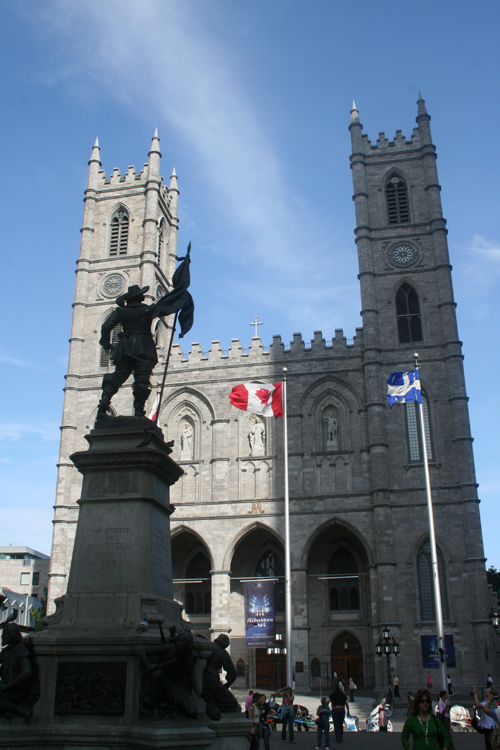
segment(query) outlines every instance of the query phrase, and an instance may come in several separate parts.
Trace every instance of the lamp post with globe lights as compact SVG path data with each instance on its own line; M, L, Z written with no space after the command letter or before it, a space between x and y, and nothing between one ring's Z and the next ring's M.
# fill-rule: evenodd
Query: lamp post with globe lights
M395 639L388 627L384 627L382 630L382 634L379 638L379 640L375 647L375 651L378 656L386 655L387 661L387 673L388 685L391 685L390 658L391 654L398 656L400 652L400 648L399 644Z

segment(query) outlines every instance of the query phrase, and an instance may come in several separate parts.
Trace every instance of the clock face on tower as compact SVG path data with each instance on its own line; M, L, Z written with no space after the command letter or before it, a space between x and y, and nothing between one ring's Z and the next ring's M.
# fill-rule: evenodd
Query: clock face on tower
M391 263L396 266L401 267L405 267L410 265L417 259L417 251L411 246L405 243L401 243L394 246L389 252L388 256Z

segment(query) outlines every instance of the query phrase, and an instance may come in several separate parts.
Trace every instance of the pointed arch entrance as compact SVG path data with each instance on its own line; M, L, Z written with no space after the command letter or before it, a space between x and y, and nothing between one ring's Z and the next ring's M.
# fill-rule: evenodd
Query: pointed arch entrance
M244 621L244 580L262 578L273 580L274 586L274 604L275 610L276 644L275 648L258 648L252 649L246 647L244 633L239 637L235 634L231 638L231 653L234 659L240 657L248 662L250 683L260 688L273 689L284 685L286 670L284 648L285 629L284 606L284 553L281 541L272 530L258 523L249 528L236 544L231 561L231 616L235 618L239 614Z
M344 687L347 688L349 678L352 678L358 687L365 685L364 684L363 656L361 642L351 633L347 631L343 631L333 640L331 648L331 668L332 674L336 671L338 675L345 677Z
M174 599L180 603L184 610L184 617L192 623L194 634L210 639L211 613L212 562L209 551L203 540L193 530L184 527L175 530L171 537L172 565L174 584Z

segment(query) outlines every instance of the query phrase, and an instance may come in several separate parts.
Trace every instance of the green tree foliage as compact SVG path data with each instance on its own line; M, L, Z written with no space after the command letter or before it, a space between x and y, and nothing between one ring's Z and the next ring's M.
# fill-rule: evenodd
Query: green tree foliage
M43 626L42 623L42 618L46 616L47 596L48 593L47 588L44 588L44 596L40 597L41 607L37 609L31 607L30 614L31 618L35 621L35 631L41 630Z
M488 584L491 584L494 591L500 596L500 570L497 570L495 567L491 566L487 570L487 578Z

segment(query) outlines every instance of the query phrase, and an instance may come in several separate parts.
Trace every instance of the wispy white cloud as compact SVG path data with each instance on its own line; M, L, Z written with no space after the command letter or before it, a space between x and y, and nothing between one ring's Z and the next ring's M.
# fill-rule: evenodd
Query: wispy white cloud
M44 362L24 360L21 358L5 353L5 351L0 348L0 363L7 365L11 365L15 367L20 367L28 369L31 371L44 372L54 372L56 369L51 362ZM67 366L67 361L61 357L56 360L56 365L62 365L63 368Z
M455 261L455 269L454 282L457 292L457 297L463 305L467 315L475 321L482 321L490 317L491 313L492 296L497 296L500 277L500 241L475 234L467 245L452 248Z
M28 367L28 363L17 358L9 355L4 354L0 349L0 362L6 364L24 367Z
M17 423L0 423L0 440L3 439L11 441L16 441L27 436L38 436L44 441L50 441L59 440L57 425L53 424L48 424L41 427L19 422Z
M478 234L476 234L473 238L468 248L469 252L477 256L484 258L497 264L499 271L500 269L500 243L498 240L490 239Z
M160 121L175 129L197 158L210 190L208 197L224 216L224 221L236 231L243 245L236 254L232 246L223 249L236 262L247 263L268 271L279 270L284 281L316 288L317 284L304 277L303 268L305 253L309 261L322 255L326 275L332 252L326 250L327 230L321 227L303 198L300 185L290 183L278 156L278 148L265 129L266 113L246 92L243 57L231 59L230 44L223 45L203 24L201 6L195 3L174 3L157 0L109 0L105 3L94 0L72 4L59 0L43 11L46 19L71 48L69 61L62 55L59 77L71 84L78 74L85 84L90 74L95 85L105 89L110 97L120 100L135 113L142 110L151 122Z

